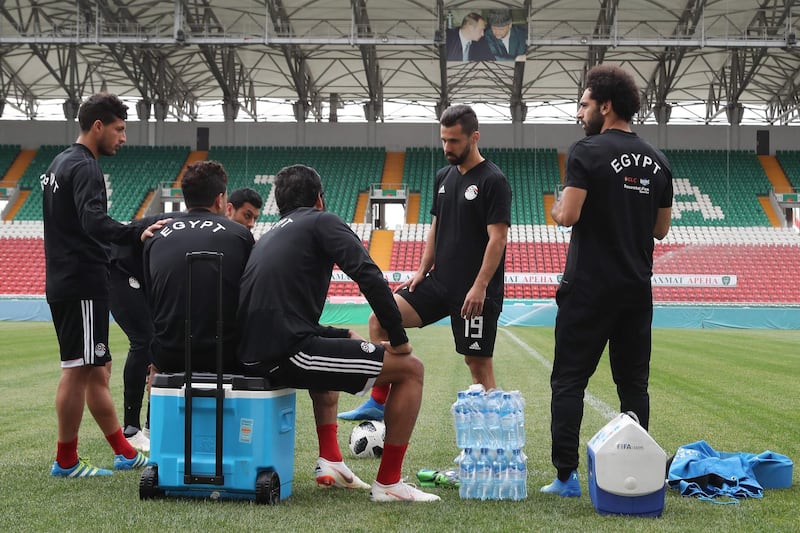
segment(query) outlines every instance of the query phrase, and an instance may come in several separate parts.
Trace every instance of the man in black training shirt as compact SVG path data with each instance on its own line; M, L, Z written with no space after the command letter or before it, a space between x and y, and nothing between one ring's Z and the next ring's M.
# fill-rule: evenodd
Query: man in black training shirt
M470 106L458 105L446 109L440 120L442 147L450 165L438 171L435 179L432 221L419 267L413 278L401 285L395 296L405 327L423 327L449 316L456 349L470 369L473 382L481 384L488 390L496 387L492 358L504 293L504 271L505 249L511 214L511 188L503 172L493 163L480 154L477 143L480 137L477 118ZM384 403L389 391L387 387L375 387L368 401L354 410L338 415L344 419L382 419ZM370 317L370 338L375 342L386 338L386 333L379 322Z
M272 229L261 237L254 249L242 277L238 318L242 328L239 354L247 373L267 376L273 384L309 390L313 404L320 451L315 471L318 485L351 488L370 488L344 464L337 440L336 415L339 391L362 393L373 384L392 383L392 393L386 408L386 435L384 449L376 479L371 488L371 499L378 502L439 500L438 496L423 492L401 481L402 463L421 403L424 365L413 354L401 322L401 316L382 273L369 256L361 241L338 216L325 212L321 179L314 169L299 164L281 169L274 179L275 198L281 217ZM327 295L334 263L356 282L388 334L388 342L377 344L365 341L349 330L320 326L319 321Z
M149 410L143 432L140 418L149 367L152 361L151 349L154 335L152 319L145 289L141 242L134 245L112 247L110 295L110 308L114 318L128 337L129 347L123 374L123 432L132 446L144 452L149 452L150 446L148 430ZM243 186L229 194L225 212L226 217L252 230L259 215L264 201L256 190ZM156 214L130 223L145 229L156 221L176 214Z
M86 405L114 451L114 469L121 470L144 467L149 461L126 441L120 426L109 387L111 355L108 345L109 307L109 255L111 242L125 244L134 242L141 232L136 227L123 225L107 215L107 196L103 174L96 159L101 155L112 156L125 141L127 107L114 95L102 93L91 96L81 105L78 115L80 133L75 143L58 155L40 179L43 192L44 241L46 261L46 293L59 343L62 371L56 394L56 412L58 420L58 441L56 459L51 470L52 476L73 478L112 474L111 470L98 468L79 458L77 451L79 427Z
M584 391L608 342L612 375L617 387L621 412L632 411L646 430L649 422L648 378L651 347L653 238L663 239L669 231L673 191L671 170L665 156L631 131L630 122L639 108L639 92L631 75L618 67L601 65L587 72L586 88L580 100L578 116L587 136L573 145L568 153L564 193L552 209L552 218L561 226L573 226L564 274L556 295L558 307L555 329L555 355L551 378L551 413L552 459L558 477L540 491L567 497L580 497L581 489L577 473L580 424L582 420Z
M141 430L140 417L148 368L151 362L151 347L153 336L153 324L145 292L142 262L142 244L137 242L129 245L113 245L111 252L109 297L110 310L115 320L128 338L129 348L123 371L123 431L128 442L135 448L144 452L149 452L149 439ZM162 214L131 221L131 226L143 228L168 215Z
M151 238L146 241L144 251L145 279L154 326L153 363L151 374L158 372L180 372L184 370L185 353L186 283L186 256L187 252L210 251L223 253L222 269L223 357L226 372L237 369L236 350L238 339L236 317L239 281L254 243L253 235L245 226L227 219L224 215L227 203L227 175L221 164L211 161L201 161L188 166L180 183L188 212L178 214ZM207 262L195 263L193 273L192 304L192 369L196 371L216 372L216 347L215 338L217 315L217 269Z

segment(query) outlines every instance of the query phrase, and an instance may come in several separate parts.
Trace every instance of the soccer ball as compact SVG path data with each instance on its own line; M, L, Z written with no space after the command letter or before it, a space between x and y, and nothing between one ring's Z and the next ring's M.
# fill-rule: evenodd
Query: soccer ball
M364 421L352 429L349 441L349 448L353 456L359 458L381 457L383 451L385 436L385 426L383 422L377 421Z

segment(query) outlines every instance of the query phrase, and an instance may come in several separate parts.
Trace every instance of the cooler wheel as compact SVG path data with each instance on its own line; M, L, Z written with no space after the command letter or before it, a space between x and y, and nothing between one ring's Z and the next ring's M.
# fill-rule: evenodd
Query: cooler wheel
M144 468L142 472L139 484L139 495L141 500L152 499L158 498L162 496L162 491L158 489L158 472L157 465L151 465Z
M256 503L261 504L272 505L277 504L280 500L280 482L278 474L273 471L263 471L258 474L256 482Z

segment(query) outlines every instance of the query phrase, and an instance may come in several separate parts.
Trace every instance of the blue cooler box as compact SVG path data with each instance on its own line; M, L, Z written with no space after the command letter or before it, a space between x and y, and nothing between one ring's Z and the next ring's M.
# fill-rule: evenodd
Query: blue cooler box
M144 499L163 495L218 498L253 499L260 503L274 503L291 495L293 478L295 434L295 390L288 388L270 388L264 379L224 374L222 465L223 480L203 484L203 477L216 476L216 398L212 395L216 390L217 375L195 373L192 377L192 397L191 476L186 477L185 450L185 426L186 404L183 374L159 374L154 379L150 398L151 451L150 460L158 466L144 470L140 484L140 496Z
M662 514L665 502L666 482L666 453L634 419L625 414L620 414L600 430L590 441L587 447L588 488L593 505L599 514L635 515L657 517Z

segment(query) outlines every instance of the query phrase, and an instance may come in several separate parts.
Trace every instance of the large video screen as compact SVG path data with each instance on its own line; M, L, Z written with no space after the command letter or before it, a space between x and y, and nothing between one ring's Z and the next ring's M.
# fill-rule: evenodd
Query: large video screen
M527 41L528 30L525 9L479 9L475 10L452 10L447 14L446 45L447 61L526 61Z

